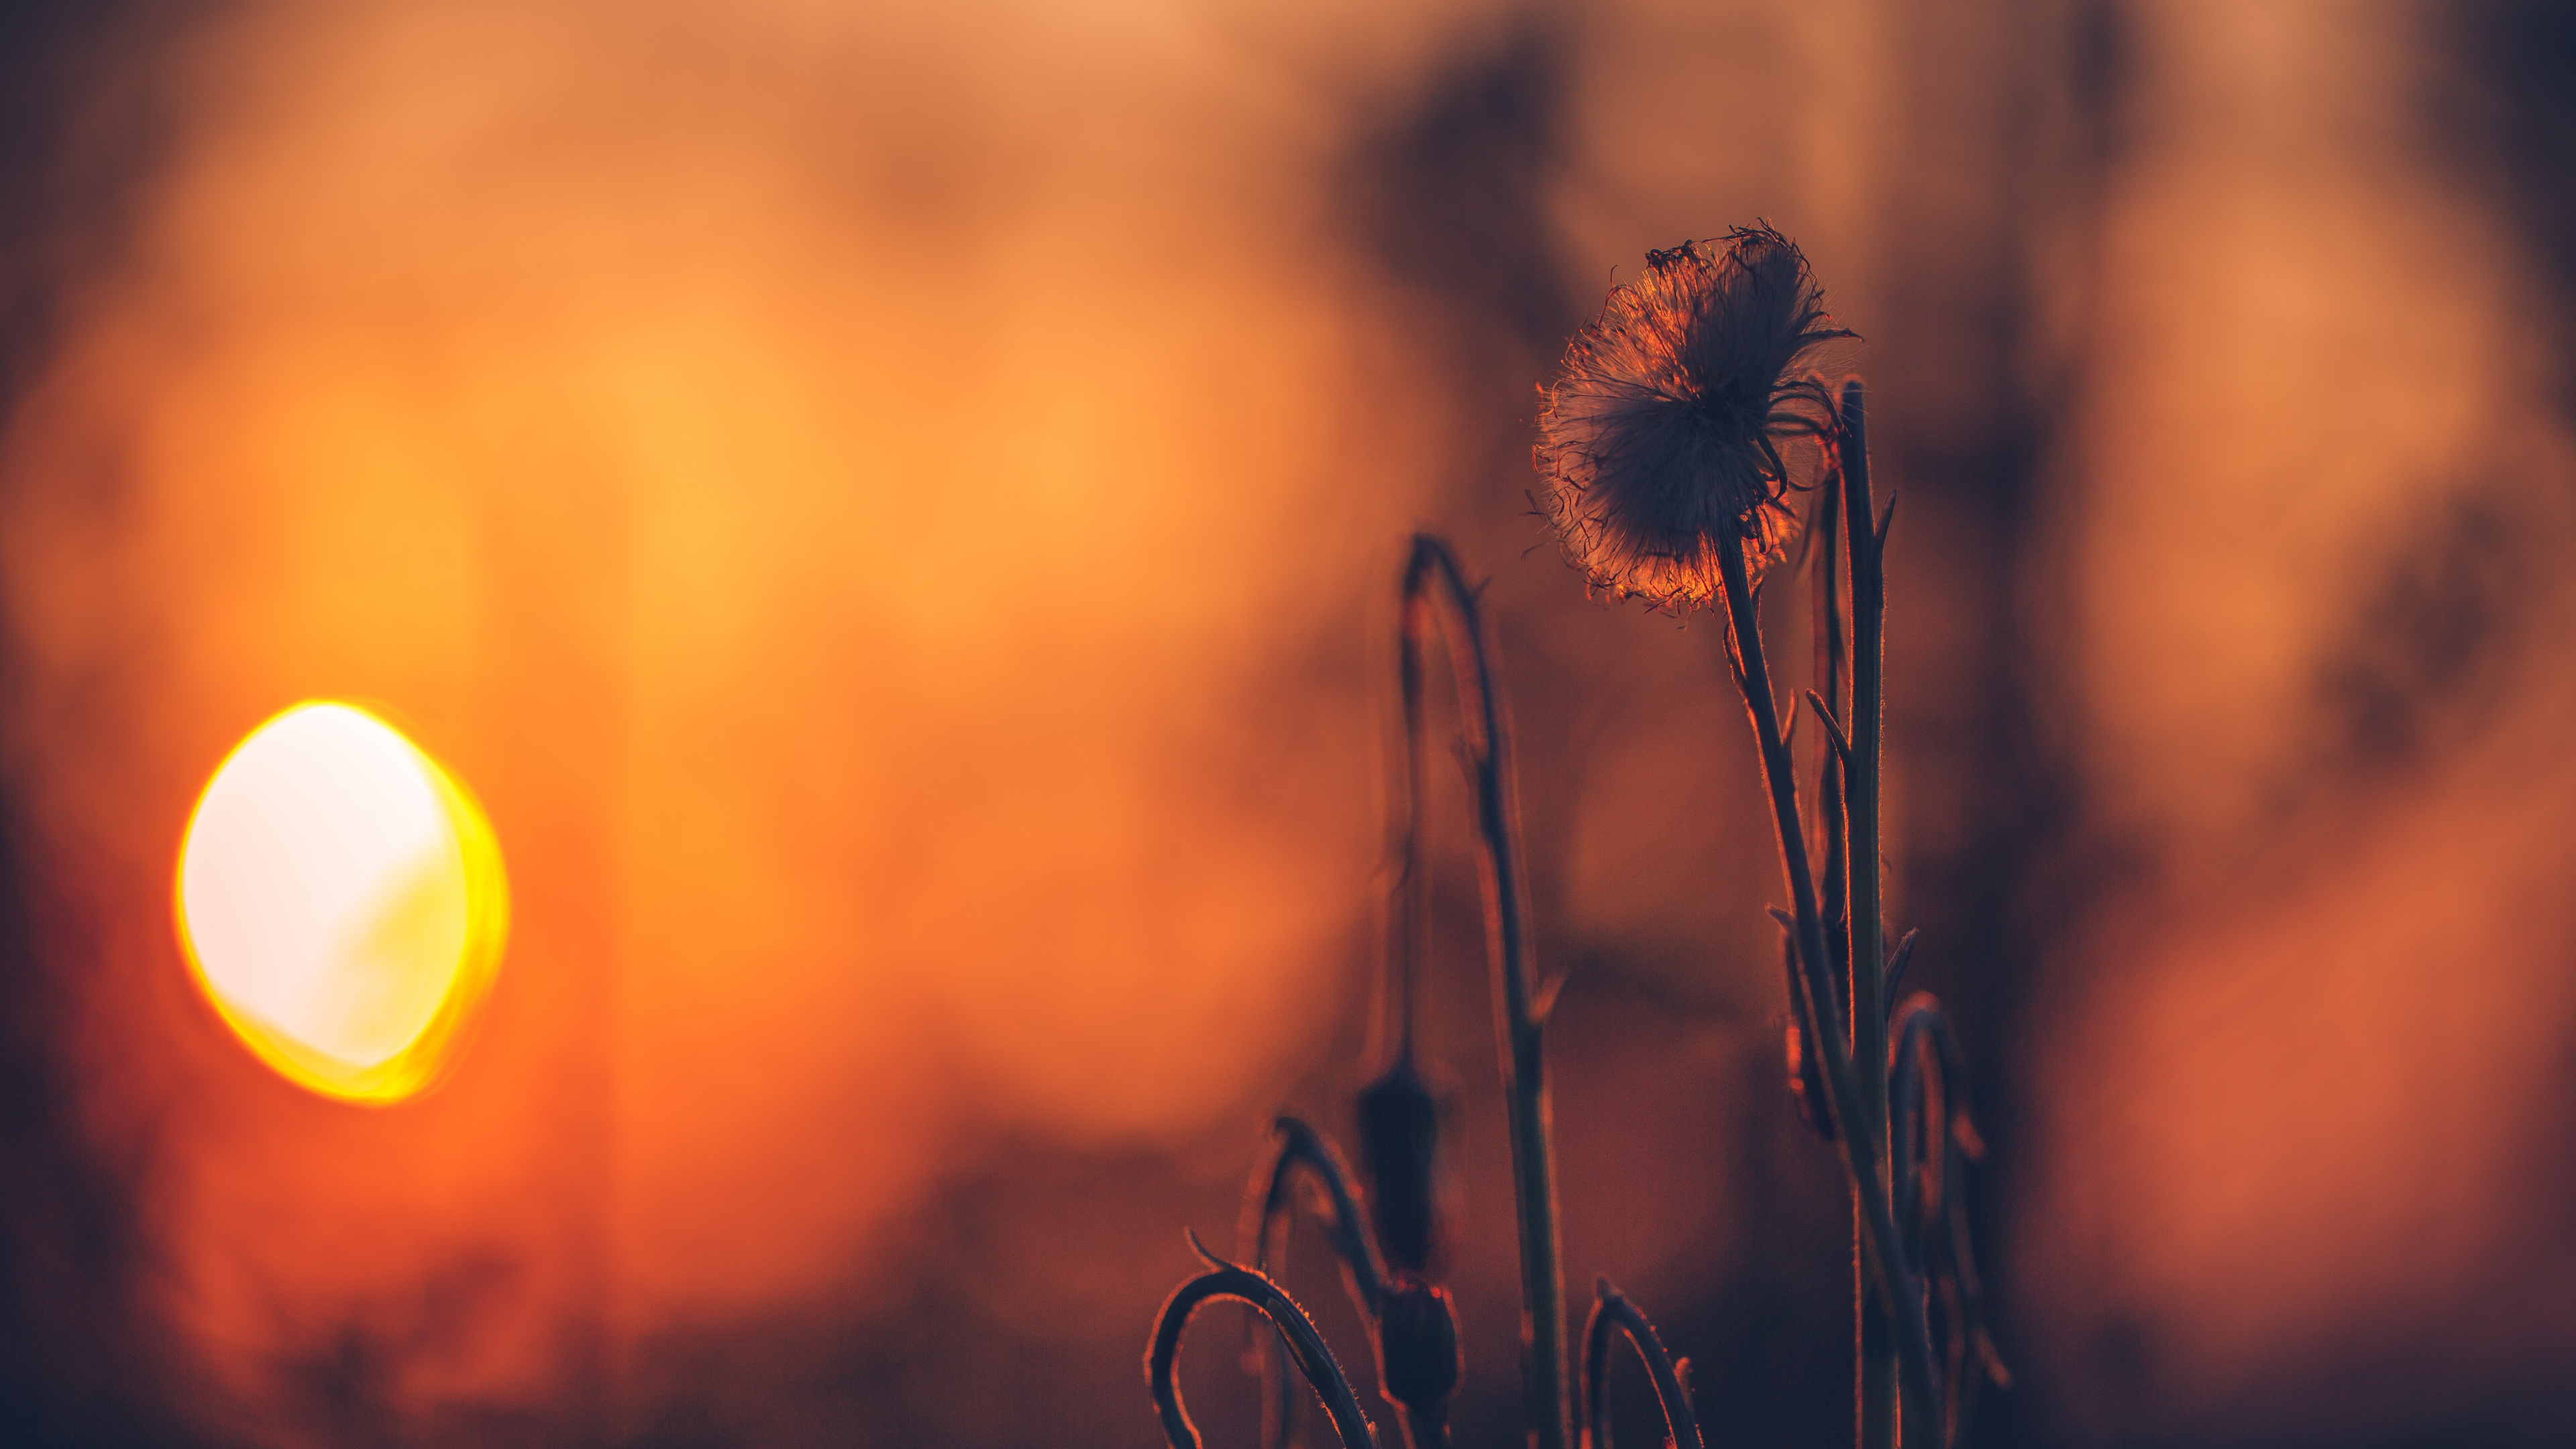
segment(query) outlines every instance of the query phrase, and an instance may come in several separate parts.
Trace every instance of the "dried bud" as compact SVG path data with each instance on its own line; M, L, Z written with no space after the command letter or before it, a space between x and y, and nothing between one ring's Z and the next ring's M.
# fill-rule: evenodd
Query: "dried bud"
M1824 434L1831 425L1832 398L1821 379L1796 374L1805 355L1822 342L1856 335L1831 323L1801 251L1778 231L1760 226L1650 254L1639 280L1613 289L1599 318L1575 335L1554 385L1546 387L1534 462L1548 480L1542 507L1572 562L1597 590L1676 611L1714 605L1722 594L1717 551L1740 547L1754 568L1776 552L1788 517L1782 500L1790 478L1778 444L1786 437Z
M1447 1290L1402 1277L1389 1286L1379 1324L1378 1342L1381 1379L1387 1399L1418 1413L1436 1411L1455 1391L1463 1372L1463 1357Z
M1435 1280L1445 1274L1445 1243L1437 1190L1439 1109L1435 1094L1407 1056L1359 1094L1357 1109L1360 1146L1369 1183L1371 1216L1381 1253L1395 1276Z

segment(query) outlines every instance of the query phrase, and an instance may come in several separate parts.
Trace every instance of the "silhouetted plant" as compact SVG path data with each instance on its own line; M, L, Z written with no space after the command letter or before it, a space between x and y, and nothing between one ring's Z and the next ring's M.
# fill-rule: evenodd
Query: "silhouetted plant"
M1880 802L1886 538L1894 510L1872 499L1862 384L1833 388L1803 365L1816 346L1856 335L1833 324L1799 249L1766 225L1648 255L1647 270L1574 339L1542 414L1535 460L1550 481L1541 509L1593 590L1675 612L1723 608L1730 663L1756 737L1791 909L1773 911L1785 934L1788 1081L1804 1118L1839 1148L1854 1195L1862 1449L1889 1449L1909 1422L1924 1444L1953 1442L1974 1380L2008 1381L1988 1333L1961 1186L1966 1166L1984 1151L1967 1114L1963 1056L1936 1001L1921 992L1894 1006L1915 936L1887 951L1881 896ZM1265 1442L1288 1449L1298 1434L1292 1363L1323 1401L1347 1449L1376 1441L1312 1322L1269 1279L1304 1180L1374 1344L1382 1388L1414 1449L1443 1449L1462 1360L1450 1298L1438 1178L1442 1109L1416 1058L1415 1020L1428 907L1422 856L1425 649L1435 623L1450 646L1483 880L1486 932L1509 1122L1522 1275L1524 1420L1534 1449L1574 1449L1543 1032L1558 986L1536 978L1507 712L1479 599L1443 542L1417 534L1403 571L1398 646L1403 796L1388 968L1398 1025L1392 1062L1356 1102L1369 1200L1363 1207L1333 1143L1297 1118L1278 1119L1275 1149L1253 1177L1240 1234L1250 1269L1219 1261L1176 1293L1158 1320L1146 1370L1174 1449L1197 1449L1171 1375L1188 1317L1209 1298L1238 1297L1264 1314ZM1803 696L1821 731L1813 829L1799 807L1793 737L1783 727L1763 645L1756 577L1781 559L1795 522L1787 444L1816 441L1815 504L1799 544L1814 587L1815 687ZM1582 1449L1610 1449L1601 1393L1613 1338L1624 1335L1647 1365L1674 1449L1703 1449L1686 1379L1641 1311L1603 1280L1584 1339Z
M1417 1064L1415 1025L1427 900L1421 861L1426 645L1435 624L1447 640L1461 707L1461 757L1469 775L1481 866L1502 1078L1506 1092L1522 1270L1524 1403L1529 1436L1538 1449L1572 1449L1567 1344L1542 1031L1555 991L1537 982L1533 963L1508 714L1478 598L1441 540L1417 534L1407 556L1399 593L1398 665L1403 724L1403 797L1389 963L1398 1022L1393 1062L1358 1098L1372 1215L1357 1204L1339 1154L1322 1135L1293 1117L1279 1120L1277 1150L1253 1179L1242 1235L1257 1265L1273 1261L1274 1230L1295 1207L1294 1181L1311 1177L1322 1191L1326 1232L1375 1341L1383 1393L1397 1408L1414 1449L1446 1445L1446 1404L1459 1379L1460 1349L1443 1275L1446 1251L1438 1194L1439 1103ZM1293 1397L1283 1375L1266 1372L1265 1439L1282 1447L1294 1441ZM1155 1342L1173 1329L1169 1307Z
M1546 398L1535 461L1550 480L1545 513L1592 588L1668 610L1723 606L1731 670L1747 707L1768 790L1791 911L1781 912L1792 1010L1787 1045L1791 1086L1804 1116L1844 1151L1859 1252L1859 1443L1871 1449L1898 1442L1900 1396L1912 1421L1953 1437L1971 1349L1988 1374L2002 1374L1985 1331L1956 1180L1961 1154L1892 1148L1890 1078L1937 1081L1956 1140L1972 1142L1954 1050L1926 1064L1920 1043L1951 1041L1930 997L1909 1004L1909 1036L1891 1044L1888 1011L1914 938L1886 955L1881 889L1880 806L1886 541L1894 504L1877 509L1870 485L1865 390L1856 379L1835 393L1803 364L1817 345L1855 335L1831 324L1801 252L1776 230L1760 226L1650 254L1640 280L1614 290L1599 319L1578 333ZM1804 437L1818 442L1817 503L1805 544L1815 592L1817 687L1804 697L1825 733L1814 832L1799 810L1792 740L1783 728L1760 633L1758 574L1779 557L1793 475L1781 446ZM1937 1276L1950 1351L1936 1367L1925 1265ZM1940 1250L1899 1223L1936 1207L1944 1223ZM1821 896L1810 863L1811 842L1825 869ZM1918 1185L1919 1167L1938 1160L1938 1176Z

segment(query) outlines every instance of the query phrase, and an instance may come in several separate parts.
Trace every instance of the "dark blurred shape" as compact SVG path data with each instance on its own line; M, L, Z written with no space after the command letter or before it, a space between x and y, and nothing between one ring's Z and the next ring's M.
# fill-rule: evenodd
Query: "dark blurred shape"
M85 1068L65 1029L74 1005L56 975L63 922L42 909L48 885L30 865L27 826L15 787L0 788L0 1438L50 1446L191 1444L167 1406L184 1370L143 1308L157 1267L130 1165L103 1154L80 1120ZM121 257L136 191L153 176L169 118L154 84L171 33L205 7L190 0L15 0L0 7L0 417L16 417L26 385L61 333L67 308Z
M1564 74L1574 27L1532 6L1439 62L1433 74L1346 153L1337 187L1352 236L1395 280L1429 295L1476 323L1503 327L1532 349L1549 352L1561 344L1568 306L1544 196L1565 126Z
M2508 521L2519 506L2509 490L2487 490L2436 502L2421 525L2404 531L2379 579L2363 596L2342 638L2329 644L2318 666L2319 785L2343 792L2403 785L2480 727L2495 705L2528 621L2518 606L2534 585L2527 530Z
M0 6L0 401L12 407L58 335L64 309L122 260L140 189L162 160L175 119L161 61L182 29L213 6L203 0L9 0Z
M2576 193L2567 183L2576 170L2576 10L2552 0L2461 0L2424 7L2412 20L2431 65L2420 97L2429 131L2426 141L2444 167L2465 177L2483 193L2483 200L2520 225L2555 282L2554 294L2544 300L2561 357L2567 356L2576 303ZM2576 413L2576 392L2567 392L2561 403Z
M1446 1245L1438 1194L1440 1103L1409 1054L1360 1093L1357 1105L1360 1144L1376 1240L1390 1268L1399 1275L1435 1282L1446 1273Z
M155 1446L188 1442L164 1407L175 1366L141 1308L154 1263L131 1178L97 1153L78 1122L79 1065L62 1047L63 997L51 979L32 916L16 813L0 798L0 1424L17 1444Z
M2129 142L2124 121L2136 60L2125 9L2130 0L2072 0L2068 7L2064 85L2076 123L2074 129L2084 170L2096 173L2116 162Z

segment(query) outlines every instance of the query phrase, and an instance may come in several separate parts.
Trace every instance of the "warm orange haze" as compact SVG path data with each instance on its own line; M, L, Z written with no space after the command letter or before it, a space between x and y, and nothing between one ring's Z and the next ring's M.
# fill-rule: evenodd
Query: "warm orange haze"
M376 1105L399 1101L431 1086L451 1063L500 958L507 928L507 886L497 845L477 805L456 781L385 721L350 705L301 704L255 729L214 772L189 821L176 878L177 925L193 972L211 1003L251 1050L286 1076L323 1094Z
M1591 603L1532 513L1535 384L1644 252L1765 218L1803 247L1868 386L1889 544L1888 913L1960 1028L1991 1159L1973 1177L1978 1244L2015 1388L1980 1399L1970 1445L2148 1449L2556 1443L2576 1362L2576 755L2576 202L2576 33L2541 0L2347 4L1364 0L647 0L109 0L1 8L0 267L0 1443L201 1447L1157 1443L1138 1359L1156 1305L1232 1227L1267 1124L1287 1109L1340 1133L1377 1059L1394 586L1409 531L1436 528L1480 580L1516 722L1537 971L1564 984L1549 1041L1569 1290L1610 1274L1689 1358L1713 1445L1848 1443L1851 1238L1844 1184L1782 1090L1779 867L1718 631ZM1435 690L1425 1049L1453 1111L1461 1445L1516 1443L1514 1234L1473 847ZM1182 1369L1212 1446L1255 1443L1253 1392L1212 1309ZM1324 1256L1300 1236L1286 1281L1363 1379L1367 1348ZM1766 598L1784 697L1809 674L1795 545Z

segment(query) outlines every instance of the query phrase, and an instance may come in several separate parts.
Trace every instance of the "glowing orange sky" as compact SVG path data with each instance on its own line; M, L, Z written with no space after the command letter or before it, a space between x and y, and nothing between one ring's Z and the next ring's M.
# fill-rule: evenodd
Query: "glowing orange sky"
M187 1312L216 1343L329 1317L484 1251L542 1264L508 1294L578 1316L716 1312L808 1291L866 1266L868 1225L928 1188L947 1133L983 1122L1105 1140L1161 1140L1233 1115L1323 1028L1357 955L1374 844L1367 719L1355 665L1283 711L1260 688L1317 630L1355 639L1375 564L1408 519L1407 456L1338 452L1385 350L1302 211L1314 136L1258 101L1211 107L1206 68L1114 48L1051 97L1015 88L1020 63L963 46L967 17L912 16L913 48L792 5L729 15L448 5L255 8L191 53L179 86L192 118L127 269L91 305L12 445L12 471L42 481L10 522L12 603L33 630L38 707L13 744L50 829L91 851L112 914L171 853L196 783L259 718L315 694L394 700L483 795L510 856L522 917L484 1036L457 1082L401 1117L360 1126L288 1099L133 1001L172 949L132 931L95 1002L101 1053L152 1059L106 1115L181 1113L167 1229L190 1283ZM500 1387L548 1369L526 1309L452 1368ZM74 729L78 678L120 700L105 730ZM106 515L68 479L106 478Z

